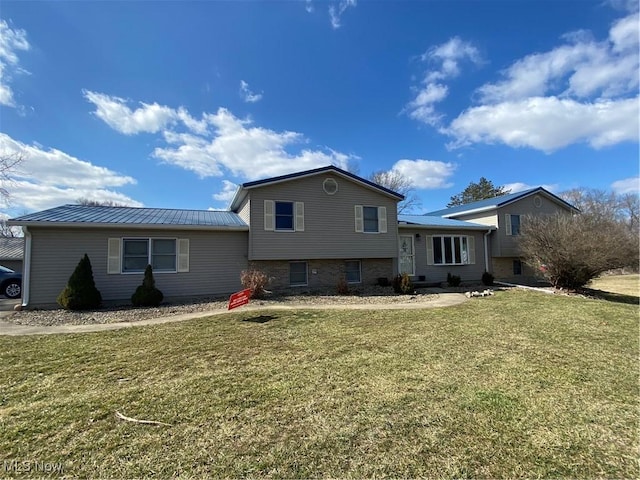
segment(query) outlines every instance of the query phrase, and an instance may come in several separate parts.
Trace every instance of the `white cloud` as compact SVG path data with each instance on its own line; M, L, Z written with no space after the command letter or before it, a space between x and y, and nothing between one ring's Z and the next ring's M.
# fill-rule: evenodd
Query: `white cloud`
M95 200L108 200L133 206L141 206L140 203L112 189L114 188L137 183L132 177L122 175L107 169L76 158L57 149L46 150L34 145L27 145L12 138L4 133L0 133L0 155L21 154L25 160L12 175L12 180L8 187L12 197L12 207L19 207L31 210L48 208L66 203L74 203L80 198L89 198Z
M201 134L206 133L206 122L197 120L190 116L186 110L181 107L176 110L156 103L150 104L140 102L140 107L134 110L129 107L126 100L122 98L85 90L83 94L85 98L96 106L95 115L114 129L124 134L129 135L141 133L157 133L169 125L173 125L180 121L191 130Z
M288 131L278 132L265 128L253 126L250 121L237 118L227 109L221 108L214 114L206 114L205 117L215 132L208 138L192 135L181 135L165 131L165 138L176 147L156 148L152 155L166 162L194 172L201 177L220 176L224 170L230 172L235 176L250 180L274 176L331 164L346 168L353 157L330 149L322 150L304 149L296 153L291 153L287 150L306 141L301 133Z
M440 130L456 138L455 142L449 144L450 149L475 143L501 143L513 147L529 147L549 153L574 143L585 142L594 148L600 148L626 141L638 141L639 124L638 109L638 98L618 100L604 100L593 103L580 103L574 100L551 97L533 97L524 100L474 107L464 112L447 127Z
M223 180L223 190L211 196L214 198L214 199L229 204L233 198L237 190L238 186L234 183L228 180Z
M515 183L510 183L503 185L504 190L511 193L515 193L535 188L541 187L550 192L556 192L559 188L557 184L530 185L522 182L513 182Z
M312 1L313 0L305 0L305 10L309 13L313 13L314 11L314 7Z
M215 113L204 113L201 120L195 120L184 107L177 110L155 103L151 105L144 104L133 112L122 98L86 91L84 96L97 107L95 115L116 130L124 134L133 134L142 132L161 133L167 145L154 149L152 155L166 163L194 172L200 177L221 176L227 173L248 180L279 175L332 164L346 169L357 157L327 148L317 149L299 148L309 142L301 133L290 131L279 132L253 125L251 120L238 118L225 108L221 108ZM186 127L187 132L175 130L180 126Z
M614 192L618 194L640 194L640 177L633 177L614 182L611 187Z
M0 19L0 105L16 107L13 91L9 85L12 74L19 73L24 73L26 72L18 67L18 51L26 51L30 49L30 45L25 31L21 29L12 29L5 20Z
M563 37L564 43L547 52L531 54L515 62L503 72L503 80L483 85L477 90L479 105L470 107L440 131L455 138L449 145L454 148L475 143L502 143L512 147L527 147L544 151L548 153L575 143L586 143L595 149L627 141L638 141L640 110L638 92L640 63L638 54L640 23L637 11L617 21L610 28L608 38L597 42L590 33L585 31L573 32Z
M357 0L341 0L336 4L330 5L328 10L331 24L334 29L338 29L342 26L341 19L342 16L347 9L348 8L357 6Z
M446 188L452 185L449 180L457 167L455 164L436 161L419 159L415 160L402 159L396 162L393 166L391 170L399 173L410 180L414 188L419 189L429 189Z
M248 103L255 103L261 100L263 96L263 93L257 94L250 90L248 83L241 79L240 84L240 94L244 101Z
M597 94L605 98L637 91L639 62L638 53L639 21L637 12L618 21L610 29L608 40L596 42L588 32L574 32L563 37L569 43L557 47L548 52L532 54L517 61L503 72L505 79L497 83L484 85L478 89L482 103L499 102L523 99L532 96L544 95L549 92L560 95L584 98Z
M421 55L420 59L424 62L435 64L435 68L426 71L420 86L412 88L416 97L407 104L404 110L412 118L432 126L439 126L444 115L436 111L436 104L442 101L448 96L449 88L442 82L460 75L460 63L470 61L478 66L483 63L478 49L470 43L462 40L458 37L454 37L440 45L431 48Z

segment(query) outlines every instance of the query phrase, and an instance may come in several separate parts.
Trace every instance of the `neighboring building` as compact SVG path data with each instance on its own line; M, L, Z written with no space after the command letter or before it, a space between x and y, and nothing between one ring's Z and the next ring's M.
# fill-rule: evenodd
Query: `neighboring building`
M471 222L493 227L495 231L490 235L490 255L491 259L490 270L496 278L508 281L532 280L536 274L521 261L517 245L521 222L526 215L550 215L558 213L578 213L577 209L565 201L541 187L536 187L528 190L431 212L426 215Z
M499 215L511 215L510 231L515 233L516 215L527 213L528 202L533 204L532 211L551 212L563 201L542 189L522 193L504 202L497 199L479 209L448 210L438 215L397 215L397 203L403 199L402 195L333 166L242 184L233 198L229 211L210 211L67 205L9 220L9 225L21 225L25 234L23 284L23 305L30 307L53 305L82 256L87 253L91 261L95 282L105 301L128 301L142 279L146 264L152 264L157 285L167 298L217 296L239 290L241 272L249 268L262 269L272 280L270 289L300 288L304 289L335 288L342 278L355 285L379 283L401 273L408 273L414 281L435 284L445 281L448 273L460 276L463 281L477 281L493 265L504 270L503 261L517 254L512 245L499 230L505 230Z
M0 237L0 265L4 266L16 272L21 272L23 267L24 237Z

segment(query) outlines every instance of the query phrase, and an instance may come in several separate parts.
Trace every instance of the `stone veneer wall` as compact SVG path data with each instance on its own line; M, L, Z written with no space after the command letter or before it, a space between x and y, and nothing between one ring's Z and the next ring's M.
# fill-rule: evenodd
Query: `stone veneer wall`
M341 278L345 276L345 260L331 260L321 259L319 260L306 260L308 267L308 286L293 287L289 286L289 267L290 261L275 260L250 262L250 268L261 270L265 272L271 280L267 289L273 290L296 289L314 289L335 288ZM391 281L393 277L393 259L361 259L361 283L355 285L376 285L379 277L384 277Z

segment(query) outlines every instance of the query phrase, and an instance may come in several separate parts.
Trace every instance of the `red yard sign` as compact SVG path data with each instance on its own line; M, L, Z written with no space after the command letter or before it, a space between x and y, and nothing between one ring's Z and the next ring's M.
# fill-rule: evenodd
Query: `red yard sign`
M235 293L231 295L229 299L228 310L229 310L248 304L251 293L251 289L246 289Z

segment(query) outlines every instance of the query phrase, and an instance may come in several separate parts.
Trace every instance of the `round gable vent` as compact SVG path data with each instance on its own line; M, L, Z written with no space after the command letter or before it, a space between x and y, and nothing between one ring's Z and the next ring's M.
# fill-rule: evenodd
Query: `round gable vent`
M324 180L323 185L323 190L329 195L334 195L338 190L338 185L335 179L331 178L328 178Z
M542 200L540 196L536 195L533 200L534 205L536 208L540 208L542 205Z

